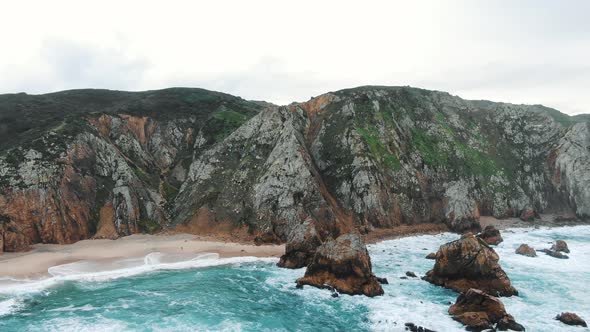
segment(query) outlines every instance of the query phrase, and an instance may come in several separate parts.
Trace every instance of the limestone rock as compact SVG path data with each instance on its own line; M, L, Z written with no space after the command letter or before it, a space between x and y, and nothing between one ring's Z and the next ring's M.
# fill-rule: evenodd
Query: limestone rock
M441 246L436 255L436 261L433 269L427 272L423 279L436 285L442 286L460 292L465 292L472 288L479 289L487 293L497 296L507 296L518 295L517 291L512 285L507 275L498 263L499 257L495 251L486 244L483 240L479 239L472 235L466 235L460 239Z

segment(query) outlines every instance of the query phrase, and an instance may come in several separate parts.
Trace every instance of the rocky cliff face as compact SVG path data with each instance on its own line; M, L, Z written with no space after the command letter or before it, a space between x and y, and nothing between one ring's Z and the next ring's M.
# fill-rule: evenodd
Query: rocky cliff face
M280 107L198 89L173 89L136 93L95 90L79 90L39 96L0 95L0 242L5 251L25 250L32 243L69 243L92 236L110 238L135 233L168 229L264 242L287 242L287 251L280 264L289 268L309 265L319 245L342 234L425 222L444 223L456 231L477 228L480 214L504 217L547 211L571 211L582 217L590 216L590 129L588 123L543 107L463 100L447 93L400 87L362 87L325 94L306 102Z

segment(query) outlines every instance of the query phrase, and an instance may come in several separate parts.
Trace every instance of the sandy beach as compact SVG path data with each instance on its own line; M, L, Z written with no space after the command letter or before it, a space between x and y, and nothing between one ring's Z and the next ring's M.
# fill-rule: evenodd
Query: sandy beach
M85 240L72 244L65 245L51 244L39 244L33 245L33 250L27 252L7 253L0 255L0 277L27 278L41 278L47 276L50 267L84 260L98 262L106 262L130 258L140 258L150 253L157 252L168 254L196 254L211 253L218 254L220 258L252 256L257 257L280 257L285 251L285 245L267 245L257 246L253 244L237 243L188 234L161 234L157 235L137 234L120 238L116 240ZM388 229L378 229L365 235L365 242L370 243L375 243L396 238L427 234L435 234L449 231L445 224L418 224L416 225L404 225ZM557 226L574 225L582 223L581 221L555 221L553 215L542 215L540 219L530 222L523 221L517 218L499 219L488 216L481 216L480 223L483 229L488 225L492 225L499 229L542 226Z
M190 254L213 253L218 254L220 258L231 257L251 256L260 257L278 257L284 253L284 245L264 245L260 246L209 240L198 236L186 234L168 235L155 235L138 234L120 238L116 240L85 240L72 244L65 245L49 244L37 244L33 246L33 250L27 252L7 253L0 255L0 277L27 278L41 278L48 275L48 269L53 266L84 260L97 261L103 261L131 258L139 258L153 252L159 252L167 254Z

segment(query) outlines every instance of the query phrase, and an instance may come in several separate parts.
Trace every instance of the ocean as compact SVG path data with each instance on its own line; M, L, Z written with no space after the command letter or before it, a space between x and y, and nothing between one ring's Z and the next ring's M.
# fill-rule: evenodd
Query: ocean
M409 237L368 245L375 274L388 279L390 284L383 286L386 295L374 298L342 295L334 299L329 291L312 288L295 289L295 280L304 274L304 269L291 270L275 267L277 259L252 257L220 258L214 254L192 255L168 255L152 253L141 259L129 259L116 262L78 262L54 267L49 270L52 277L42 280L16 280L0 276L0 331L404 331L404 324L410 322L438 331L464 331L463 327L447 314L448 307L457 297L456 292L432 285L418 278L399 279L409 270L421 277L433 266L434 261L423 258L429 253L437 250L440 245L459 238L455 233ZM504 241L496 247L502 266L520 293L518 297L502 298L508 312L529 331L571 331L575 329L553 319L561 311L571 311L590 321L590 225L552 228L521 228L502 231ZM548 248L555 239L566 240L571 251L567 260L556 259L541 253L533 259L513 253L521 243L527 243L537 249Z

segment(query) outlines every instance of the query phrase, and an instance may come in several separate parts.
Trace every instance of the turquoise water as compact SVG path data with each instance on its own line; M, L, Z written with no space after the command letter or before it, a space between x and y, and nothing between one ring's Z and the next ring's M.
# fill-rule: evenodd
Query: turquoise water
M433 261L424 259L425 255L444 243L457 238L453 233L412 237L369 245L375 273L389 279L390 285L384 285L385 295L381 297L342 296L333 299L329 292L308 287L302 290L294 288L294 280L303 275L305 269L289 270L276 268L274 259L240 258L220 259L211 254L191 259L152 254L140 261L126 260L99 273L91 263L75 263L52 269L53 278L40 281L19 282L0 278L0 331L272 331L323 331L346 330L403 331L405 322L411 322L440 331L463 331L462 327L447 316L448 305L458 296L454 292L428 284L418 278L400 279L407 270L422 276L433 265ZM497 247L501 264L522 296L503 299L508 311L530 331L572 331L552 318L561 311L573 311L590 321L590 232L590 225L549 229L516 229L503 232L504 242ZM513 254L520 243L527 243L536 248L546 248L555 239L566 239L572 252L569 260L560 260L542 254L535 259Z

